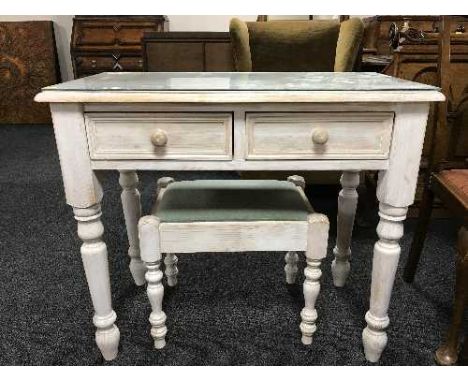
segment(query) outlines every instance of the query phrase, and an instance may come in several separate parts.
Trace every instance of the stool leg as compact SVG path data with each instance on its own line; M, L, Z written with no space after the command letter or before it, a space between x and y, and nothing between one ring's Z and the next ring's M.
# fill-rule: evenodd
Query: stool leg
M285 271L286 281L287 284L294 284L296 280L298 271L298 262L299 258L297 253L293 251L288 251L285 256L285 260L286 264L284 268ZM303 191L305 188L305 181L303 177L296 175L292 175L287 178L288 181L292 183L297 187L300 187Z
M336 246L333 251L335 256L332 266L332 274L335 287L343 287L345 284L350 271L350 264L349 260L351 253L350 247L354 222L358 199L358 195L356 188L359 184L359 172L343 172L340 181L343 189L339 192L338 203L337 232Z
M136 285L141 287L145 282L145 275L146 269L144 264L140 257L140 249L138 237L138 230L137 225L141 215L140 193L137 188L138 186L138 177L136 171L120 171L119 182L122 188L121 198L128 238L129 246L128 252L130 259L130 263L129 267Z
M306 278L303 285L303 290L305 306L301 312L301 317L302 321L300 327L302 334L302 343L309 346L312 342L312 337L316 330L316 326L317 312L315 308L315 304L320 290L320 285L319 280L322 274L320 268L321 260L306 259L307 265L304 272Z
M164 288L162 284L163 273L160 269L161 258L159 234L159 219L152 215L148 215L141 218L138 224L141 253L141 257L145 263L147 270L145 277L148 283L147 290L147 294L152 308L152 312L149 319L152 326L151 330L151 334L154 340L154 347L160 349L164 347L166 343L165 338L167 331L165 324L166 316L162 309L162 305L164 292Z
M285 256L285 260L286 264L284 268L285 271L286 281L287 284L294 284L296 280L298 271L298 262L299 258L297 253L292 251L288 251Z
M320 289L320 285L319 280L322 273L320 269L321 260L326 257L328 240L329 223L327 217L321 214L311 213L308 219L308 232L306 256L307 265L304 271L305 277L303 288L305 306L301 312L301 317L302 321L300 325L300 329L302 333L302 343L309 346L312 342L312 337L316 329L316 325L317 313L315 305Z
M173 287L177 285L177 281L178 269L177 267L178 259L176 255L171 253L167 253L165 256L164 260L165 268L165 273L167 280L167 284L171 287Z
M166 316L162 309L162 304L164 292L164 288L162 284L163 272L159 269L160 261L156 261L158 262L146 263L147 271L145 276L148 283L147 293L152 309L149 320L152 326L151 330L151 334L154 340L154 347L157 349L162 349L166 344L165 338L167 331L165 324Z

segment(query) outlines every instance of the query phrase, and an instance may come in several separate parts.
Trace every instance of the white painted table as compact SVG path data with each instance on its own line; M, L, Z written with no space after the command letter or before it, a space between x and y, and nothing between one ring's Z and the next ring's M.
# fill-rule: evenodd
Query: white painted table
M356 188L361 170L379 170L378 194L380 221L377 228L379 239L374 246L370 308L366 315L367 326L363 332L364 350L368 361L377 362L387 342L388 308L400 253L399 239L403 236L403 223L409 205L413 203L422 147L430 102L444 100L443 95L434 87L372 73L104 73L97 75L44 88L35 98L40 102L50 102L67 202L73 209L78 225L78 234L82 241L81 253L95 311L96 341L104 357L109 360L116 357L120 334L115 322L116 315L112 308L106 244L102 240L101 206L102 189L95 175L95 170L119 170L123 204L129 241L130 269L137 285L144 284L144 267L140 259L137 226L141 211L136 170L235 170L239 171L262 170L303 171L342 170L342 188L339 197L338 234L332 270L335 286L344 286L349 270L350 244L357 200Z

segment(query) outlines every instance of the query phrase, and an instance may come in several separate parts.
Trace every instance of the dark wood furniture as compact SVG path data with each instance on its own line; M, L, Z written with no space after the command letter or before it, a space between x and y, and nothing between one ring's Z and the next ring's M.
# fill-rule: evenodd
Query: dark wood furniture
M157 33L145 33L142 41L143 49L143 58L145 71L185 71L189 72L204 71L233 71L234 69L230 37L229 33L221 32L171 32Z
M41 88L50 85L60 82L60 72L58 64L53 25L52 21L30 21L26 22L0 22L0 124L51 124L50 111L48 105L34 102L34 96L39 93Z
M392 24L395 23L401 29L406 23L413 28L422 31L425 35L437 32L439 29L440 16L415 16L393 15L391 16L375 16L362 19L365 25L364 42L363 48L365 54L384 55L393 55L393 51L389 43L388 33ZM460 32L466 29L468 32L468 20L464 18L460 17L455 19L451 26L451 30L453 34Z
M71 52L72 62L75 78L86 76L107 71L143 71L143 60L141 40L145 32L166 31L168 22L166 16L74 16L71 43Z
M424 67L422 73L428 73L434 76L434 80L442 89L447 98L446 103L439 103L434 112L434 128L429 136L429 154L426 174L424 178L422 199L419 218L403 277L408 283L413 281L427 231L433 206L433 200L436 195L453 213L462 219L462 227L459 234L455 298L453 313L453 320L445 341L436 353L436 359L438 363L446 365L453 364L457 361L459 335L468 293L468 190L467 133L466 129L468 120L468 95L464 96L461 101L453 105L453 96L456 83L452 67L458 64L451 55L452 48L451 17L444 15L439 25L437 53L438 57L436 67ZM453 114L449 116L451 108L454 108Z
M364 19L365 24L363 62L361 71L378 71L388 75L410 80L439 86L439 81L437 73L437 61L439 56L438 39L440 27L440 16L378 16ZM451 118L455 129L463 128L456 117L463 108L468 96L468 32L463 30L468 30L468 19L461 17L453 17L450 28L450 41L451 56L446 78L447 85L444 93L448 99L446 117L441 120L442 125ZM416 193L415 203L409 210L408 216L418 216L419 209L423 202L424 179L428 165L430 148L435 124L436 124L434 106L430 113L421 163L421 174ZM407 27L423 33L423 39L413 41L403 38L395 49L390 47L389 30L394 22L401 32ZM468 134L462 134L458 142L454 143L454 153L460 160L468 151ZM436 198L433 214L437 216L447 216L447 211ZM440 128L437 139L438 143L437 147L444 151L442 141L446 135L446 128Z

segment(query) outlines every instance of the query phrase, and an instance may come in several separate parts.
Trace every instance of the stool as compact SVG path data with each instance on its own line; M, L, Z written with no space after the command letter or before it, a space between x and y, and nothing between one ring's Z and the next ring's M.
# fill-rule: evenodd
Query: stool
M166 316L162 309L164 289L162 282L163 276L160 266L163 252L165 256L165 271L168 286L177 285L177 258L174 253L276 251L287 251L285 270L287 283L291 284L295 282L297 273L298 251L304 251L306 256L305 280L303 286L305 306L301 313L301 321L302 342L307 345L312 343L312 336L316 329L317 314L315 304L320 288L319 280L321 275L320 264L327 252L329 223L326 216L314 212L304 193L305 180L298 176L290 176L287 181L267 180L203 180L174 182L173 178L161 178L158 182L155 202L151 214L141 218L138 225L140 242L141 257L146 266L147 293L151 304L152 310L149 320L152 326L151 332L156 349L164 348L167 329L165 325Z

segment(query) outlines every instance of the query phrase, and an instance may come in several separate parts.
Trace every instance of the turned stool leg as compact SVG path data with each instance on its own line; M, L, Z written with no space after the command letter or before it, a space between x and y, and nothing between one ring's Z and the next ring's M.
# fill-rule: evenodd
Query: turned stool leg
M311 213L308 218L308 231L306 257L307 265L304 271L305 277L303 288L305 306L301 312L301 317L302 321L300 325L300 329L302 333L302 343L309 346L312 342L312 337L316 329L316 325L317 313L315 305L320 289L320 285L319 280L321 276L320 264L322 259L326 257L328 240L329 223L327 217L321 214Z
M458 251L456 267L456 273L455 292L452 319L452 323L447 332L446 339L436 352L435 357L437 362L441 365L451 365L456 364L458 357L460 330L463 322L463 317L466 304L468 297L468 231L464 226L459 230L458 243Z
M299 258L297 253L292 251L288 251L285 256L285 260L286 264L284 268L285 271L286 281L287 284L294 284L296 280L298 271L298 264Z
M128 253L130 258L130 270L136 285L140 286L144 285L146 268L140 257L140 249L138 237L138 221L141 216L140 194L137 188L138 184L138 177L135 171L120 171L119 182L122 188L121 198L126 226L129 245Z
M109 270L107 249L106 245L102 239L104 228L101 221L101 208L99 204L88 208L74 208L74 212L75 218L78 222L78 236L83 242L80 250L90 293L95 313L93 318L93 322L97 329L96 334L96 342L105 360L113 360L117 356L120 337L120 332L115 324L116 318L116 314L112 308Z
M285 272L286 282L288 284L294 284L296 280L298 271L298 264L299 258L297 253L293 251L288 251L285 256L285 260L286 264L284 268ZM303 177L296 175L292 175L287 178L287 180L303 190L305 189L305 181Z
M171 287L173 287L177 285L177 281L178 269L177 267L178 259L176 255L171 253L167 253L165 256L164 260L165 268L165 273L167 280L167 284Z
M152 308L152 312L149 319L152 326L151 330L151 334L154 340L154 348L159 349L164 347L166 343L165 338L167 331L165 324L166 316L162 309L162 304L164 292L164 288L162 284L163 272L159 269L161 261L161 255L159 242L159 220L156 216L149 215L141 218L138 224L141 252L141 256L147 268L147 271L145 276L148 283L147 290L147 294Z
M358 199L358 195L356 188L359 184L359 172L343 172L340 181L343 189L339 192L338 203L337 232L336 246L333 251L335 256L332 266L332 274L335 287L343 287L345 284L350 271L350 264L349 260L351 253L350 247L354 222Z

